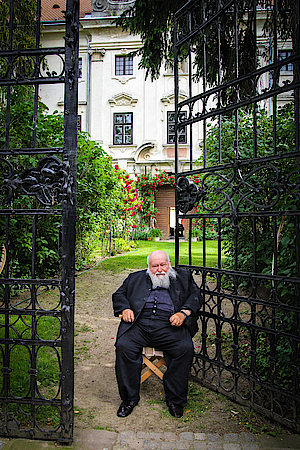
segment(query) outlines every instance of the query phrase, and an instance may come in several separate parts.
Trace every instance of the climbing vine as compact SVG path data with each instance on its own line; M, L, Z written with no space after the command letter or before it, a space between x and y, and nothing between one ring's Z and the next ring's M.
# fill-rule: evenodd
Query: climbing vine
M175 175L167 173L166 171L159 172L157 168L154 175L150 174L146 175L136 175L136 183L139 194L142 200L141 215L142 227L149 226L151 219L155 219L160 213L155 205L155 195L159 187L166 184L173 186L175 185Z

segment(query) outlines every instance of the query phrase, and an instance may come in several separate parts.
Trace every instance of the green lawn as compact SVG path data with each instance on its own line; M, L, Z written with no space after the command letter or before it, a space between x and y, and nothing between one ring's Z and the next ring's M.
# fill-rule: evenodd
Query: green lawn
M139 241L138 249L126 254L119 255L113 258L108 258L99 265L106 270L110 270L116 273L126 269L142 269L146 267L146 263L147 255L154 250L165 250L169 255L173 266L175 262L175 245L174 241L161 241L157 242L153 241ZM217 267L217 241L206 241L206 266L213 267ZM202 242L192 242L192 265L203 265ZM188 242L180 242L180 247L179 264L188 264Z

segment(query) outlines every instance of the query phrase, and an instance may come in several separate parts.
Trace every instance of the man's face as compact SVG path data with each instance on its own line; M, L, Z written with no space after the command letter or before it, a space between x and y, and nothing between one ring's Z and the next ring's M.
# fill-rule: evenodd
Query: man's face
M155 275L158 277L163 277L168 271L170 267L167 256L164 252L160 252L158 251L151 255L149 262L149 269L153 275Z

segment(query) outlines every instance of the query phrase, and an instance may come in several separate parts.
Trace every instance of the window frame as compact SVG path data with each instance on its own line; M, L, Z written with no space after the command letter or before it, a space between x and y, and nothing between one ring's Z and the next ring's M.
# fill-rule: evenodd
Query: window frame
M118 76L128 76L133 75L133 58L132 56L122 55L115 55L115 75Z
M278 50L278 60L281 61L291 56L292 54L292 50L290 49L281 49L283 50ZM286 72L293 73L293 65L292 63L288 63L281 66L280 71L281 72Z
M116 112L118 113L113 113L113 145L133 145L133 113L131 112ZM122 121L121 123L116 121L116 116L122 116ZM116 127L121 127L122 129L122 133L116 133ZM131 117L131 121L129 122L125 120L125 116L127 116L128 115L132 116ZM122 142L116 142L117 135L118 137L122 135ZM130 127L130 134L126 132L126 127ZM126 137L127 137L130 136L130 142L126 142Z
M175 113L174 111L167 111L167 144L173 144L175 145ZM178 144L187 144L187 126L185 126L185 127L181 129L178 141ZM179 113L184 115L185 119L187 118L187 112L185 111L181 111L181 113ZM170 118L171 114L174 115L174 119L172 121ZM170 127L174 127L174 131L170 131ZM184 138L183 140L179 140L182 135ZM173 136L174 138L173 140L171 140L171 136Z
M77 116L77 131L81 132L82 130L82 117L79 113Z
M82 61L82 57L79 57L78 60L78 78L82 78L83 71L82 70L83 63Z

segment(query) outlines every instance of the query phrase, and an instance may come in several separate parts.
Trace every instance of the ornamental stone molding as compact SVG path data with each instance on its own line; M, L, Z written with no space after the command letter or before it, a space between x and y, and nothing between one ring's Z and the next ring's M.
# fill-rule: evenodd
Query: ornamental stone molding
M134 106L137 104L138 100L138 99L133 98L133 96L129 94L123 93L121 93L109 99L108 100L109 103L111 107L118 106Z
M91 48L88 53L91 58L91 62L98 62L98 61L102 62L104 58L106 51L106 50L102 48L103 49Z
M155 154L155 144L151 142L148 142L143 144L136 150L135 155L134 157L135 161L140 161L138 162L144 161L148 161L152 159L153 155L154 152Z
M126 84L127 82L136 78L137 77L131 76L116 76L111 78L114 80L115 80L119 81L122 84Z
M167 94L161 98L161 102L166 106L169 104L174 104L175 102L175 95L173 90L171 93ZM188 97L188 96L185 92L181 91L180 91L178 95L178 98L179 102L186 100Z
M124 10L128 8L134 4L134 0L127 0L123 1L113 0L92 0L92 5L93 11L91 15L95 17L100 15L101 16L115 16L121 14Z

